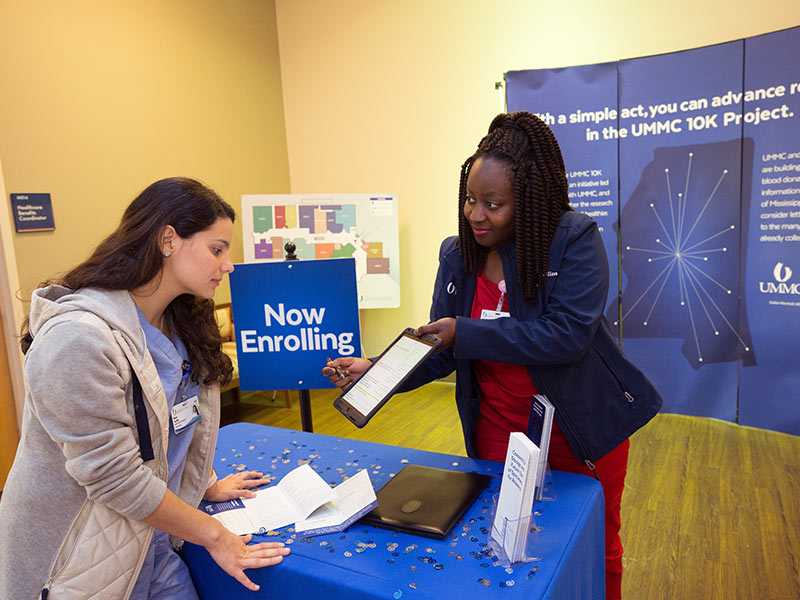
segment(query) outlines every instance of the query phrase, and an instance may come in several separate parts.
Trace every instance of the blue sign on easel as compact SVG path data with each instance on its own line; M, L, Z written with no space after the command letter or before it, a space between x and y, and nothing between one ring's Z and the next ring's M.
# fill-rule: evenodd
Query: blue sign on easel
M361 355L355 259L327 259L236 265L230 276L233 317L235 328L241 390L317 389L334 387L321 373L328 357Z

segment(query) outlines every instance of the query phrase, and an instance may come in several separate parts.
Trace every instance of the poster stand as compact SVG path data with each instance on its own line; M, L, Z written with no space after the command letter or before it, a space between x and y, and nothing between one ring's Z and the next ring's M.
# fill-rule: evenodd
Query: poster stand
M313 433L313 424L310 399L310 390L306 389L298 389L301 418L301 426L303 431ZM285 261L297 261L300 259L295 255L296 245L290 241L285 244L284 248L286 251Z

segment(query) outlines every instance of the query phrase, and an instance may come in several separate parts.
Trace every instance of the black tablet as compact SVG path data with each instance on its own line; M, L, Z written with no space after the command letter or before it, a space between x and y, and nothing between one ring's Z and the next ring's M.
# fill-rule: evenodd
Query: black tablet
M416 336L413 329L409 328L402 332L366 371L344 392L334 402L334 406L353 423L359 428L363 427L376 412L380 409L415 370L442 342L438 337L428 334L421 336Z

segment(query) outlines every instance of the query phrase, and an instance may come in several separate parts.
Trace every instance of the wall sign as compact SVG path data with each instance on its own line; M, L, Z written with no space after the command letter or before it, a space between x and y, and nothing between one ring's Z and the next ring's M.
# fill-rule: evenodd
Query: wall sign
M16 232L21 233L30 232L51 231L55 229L51 198L49 193L31 193L29 194L11 194L12 209Z

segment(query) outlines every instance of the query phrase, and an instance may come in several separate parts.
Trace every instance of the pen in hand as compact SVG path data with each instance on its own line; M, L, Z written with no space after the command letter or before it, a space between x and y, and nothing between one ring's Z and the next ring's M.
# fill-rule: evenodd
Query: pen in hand
M347 378L346 374L345 373L341 368L337 367L330 367L333 368L342 380L346 380ZM329 363L333 362L331 358L329 357L325 360Z

